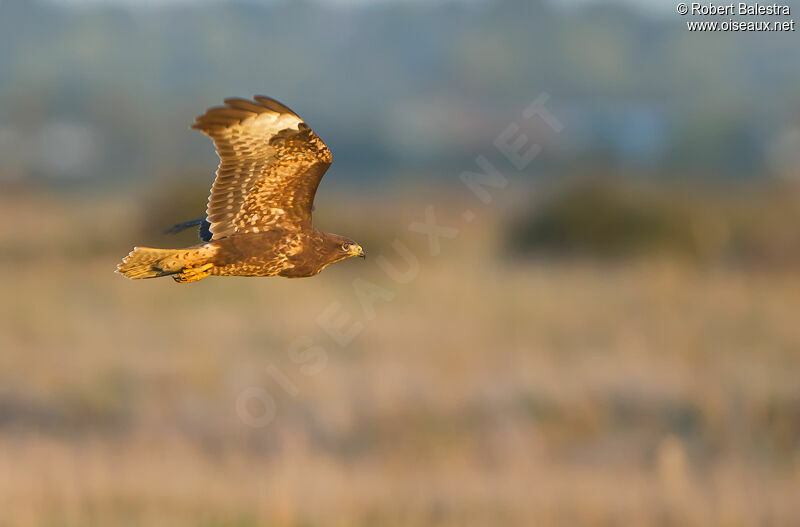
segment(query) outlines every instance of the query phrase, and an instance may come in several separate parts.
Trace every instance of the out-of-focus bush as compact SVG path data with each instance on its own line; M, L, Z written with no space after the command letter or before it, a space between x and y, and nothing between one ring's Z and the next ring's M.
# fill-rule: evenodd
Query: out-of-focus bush
M620 257L650 253L670 253L699 257L715 249L727 235L717 216L684 193L659 191L641 186L608 180L593 180L580 182L558 192L531 210L510 229L510 247L517 253L545 252L587 256Z
M541 254L563 256L580 256L617 259L650 255L670 255L700 262L724 261L729 262L785 265L800 262L800 203L796 189L788 187L764 189L742 189L728 193L697 187L669 187L644 184L621 180L596 179L577 182L536 203L508 228L508 250L515 255Z

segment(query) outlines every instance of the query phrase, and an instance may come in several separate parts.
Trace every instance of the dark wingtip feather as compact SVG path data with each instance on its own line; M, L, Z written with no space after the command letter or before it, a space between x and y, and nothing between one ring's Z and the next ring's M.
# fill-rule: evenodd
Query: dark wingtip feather
M175 224L161 232L164 234L176 234L190 227L201 225L205 218L199 218L197 219Z
M201 240L207 242L211 241L213 235L210 229L211 225L207 218L204 218L200 224L198 232L198 235Z

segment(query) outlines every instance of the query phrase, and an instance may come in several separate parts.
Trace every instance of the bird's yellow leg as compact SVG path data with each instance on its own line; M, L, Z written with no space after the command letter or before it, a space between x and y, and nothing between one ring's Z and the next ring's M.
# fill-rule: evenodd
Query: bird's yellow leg
M215 266L211 262L197 267L189 267L185 268L180 272L174 275L173 278L177 283L188 283L201 280L211 274L211 269Z

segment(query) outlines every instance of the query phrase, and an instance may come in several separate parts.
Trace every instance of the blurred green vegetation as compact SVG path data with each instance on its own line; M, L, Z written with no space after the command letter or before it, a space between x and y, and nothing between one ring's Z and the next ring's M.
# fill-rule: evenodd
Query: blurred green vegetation
M800 188L779 182L765 186L745 185L726 191L696 184L671 185L609 178L591 178L561 186L530 207L528 212L508 226L507 249L514 254L567 255L619 259L649 255L670 255L699 262L762 264L797 267L800 259Z

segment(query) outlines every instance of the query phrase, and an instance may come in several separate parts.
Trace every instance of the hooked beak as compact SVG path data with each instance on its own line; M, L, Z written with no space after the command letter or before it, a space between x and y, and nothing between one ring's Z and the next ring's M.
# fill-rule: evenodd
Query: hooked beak
M365 258L367 256L366 255L363 249L359 244L354 250L352 253L353 255L361 258Z

